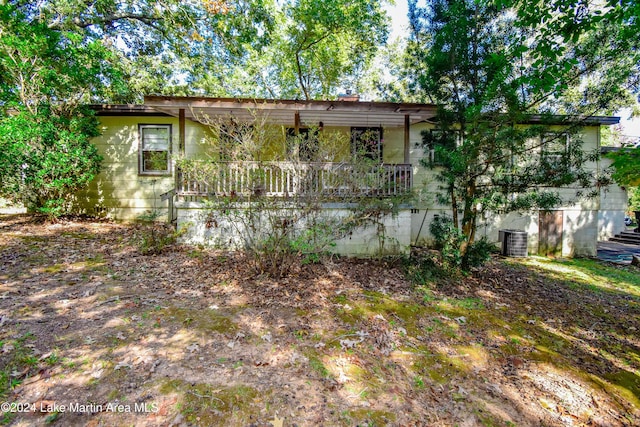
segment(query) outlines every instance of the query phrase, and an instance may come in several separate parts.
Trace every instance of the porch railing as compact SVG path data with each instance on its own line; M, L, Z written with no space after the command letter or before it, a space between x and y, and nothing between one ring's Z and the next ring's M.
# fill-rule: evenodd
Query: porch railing
M189 199L216 196L233 196L260 195L274 197L317 196L329 199L351 197L387 197L405 194L410 191L413 181L411 164L386 164L362 167L346 163L333 163L311 162L300 163L290 162L250 162L231 162L199 163L184 171L178 169L176 175L176 194L180 197Z

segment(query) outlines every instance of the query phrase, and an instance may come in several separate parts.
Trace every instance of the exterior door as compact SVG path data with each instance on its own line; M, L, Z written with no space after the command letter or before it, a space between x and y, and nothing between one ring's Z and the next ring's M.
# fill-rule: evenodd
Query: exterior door
M539 211L539 247L538 254L542 256L561 256L562 252L563 218L563 211L557 210L551 211Z

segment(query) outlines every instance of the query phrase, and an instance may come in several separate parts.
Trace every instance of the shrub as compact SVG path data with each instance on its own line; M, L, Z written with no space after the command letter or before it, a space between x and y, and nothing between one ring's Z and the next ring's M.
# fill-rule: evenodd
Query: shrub
M279 201L263 196L240 201L236 198L215 198L205 201L205 221L208 227L225 227L229 233L222 233L234 237L236 241L217 242L224 246L230 246L244 251L256 272L276 278L286 276L297 261L306 264L319 262L322 255L332 247L334 239L343 235L344 224L341 219L329 215L318 206L319 201L304 201L299 200Z
M466 240L466 237L459 228L456 227L451 218L445 215L436 215L430 226L430 232L434 236L435 248L441 251L442 259L442 264L445 269L460 269L466 272L471 268L480 266L487 262L490 258L491 253L495 251L496 247L484 237L468 245L464 252L462 246Z
M462 264L462 257L461 246L465 239L464 235L454 224L450 217L442 215L436 215L429 228L435 242L435 248L441 251L443 268L448 268L458 269Z
M310 129L308 133L292 136L283 128L279 138L277 126L266 126L265 117L256 114L252 121L242 122L223 119L201 118L210 127L211 161L179 159L177 163L184 176L207 185L210 193L203 202L204 208L203 220L207 228L217 228L213 244L243 250L257 273L277 278L287 275L295 262L316 263L334 245L334 241L346 236L358 226L376 226L380 253L387 252L392 243L385 233L383 217L396 214L401 198L383 200L373 197L364 197L358 190L364 188L373 193L385 179L386 171L377 162L364 156L355 156L345 164L343 149L351 144L351 135L340 131L318 131ZM325 209L326 202L338 202L349 212L346 216ZM282 165L274 165L262 158L281 160L275 153L288 153ZM343 166L327 171L321 166L328 162ZM270 197L267 193L269 188L277 189L281 197Z
M481 239L474 242L468 247L467 252L463 258L463 262L461 266L464 271L474 267L480 267L490 260L491 254L497 250L496 246L485 237L482 237Z
M183 228L179 233L169 224L158 221L158 218L162 215L158 210L147 211L136 218L142 225L142 233L138 245L140 252L144 255L152 255L161 253L166 247L174 244L181 233L187 231Z
M73 110L69 115L55 114L50 110L43 107L37 114L22 111L10 116L0 119L0 183L0 195L12 201L24 204L30 211L44 214L51 218L58 217L70 211L72 197L75 192L88 184L99 172L102 158L90 139L98 134L97 120L90 111L82 109Z

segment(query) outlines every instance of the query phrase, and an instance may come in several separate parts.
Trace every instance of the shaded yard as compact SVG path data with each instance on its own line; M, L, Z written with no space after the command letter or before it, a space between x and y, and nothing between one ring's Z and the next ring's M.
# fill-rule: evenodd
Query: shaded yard
M374 261L333 258L316 265L299 265L290 277L277 281L253 275L240 255L186 247L170 247L160 255L143 256L138 249L143 228L109 223L76 222L37 225L27 215L0 216L0 400L26 412L0 412L0 425L121 425L354 426L486 425L491 426L640 425L640 272L634 267L608 266L592 260L554 261L534 257L523 261L496 259L470 277L439 277L403 261Z

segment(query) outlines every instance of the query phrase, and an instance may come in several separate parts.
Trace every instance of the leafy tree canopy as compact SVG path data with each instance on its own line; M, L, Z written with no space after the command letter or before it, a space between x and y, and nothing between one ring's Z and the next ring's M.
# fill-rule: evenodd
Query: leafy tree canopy
M110 0L49 0L40 2L12 1L6 2L20 12L24 20L30 23L45 25L49 30L60 33L71 34L86 43L99 42L112 53L111 65L116 66L127 82L126 91L115 91L103 93L105 102L128 102L138 100L142 95L150 93L175 94L185 94L195 89L186 85L190 72L208 72L193 65L199 63L216 64L216 69L210 72L221 75L221 70L233 67L237 60L245 55L247 47L259 48L268 41L273 22L270 1L256 0L243 1L207 0L190 1L170 0L157 1L135 0L116 1Z
M22 13L27 21L43 23L53 31L74 33L84 41L100 41L117 58L112 62L126 78L128 91L112 91L104 101L129 102L149 93L189 95L286 97L291 98L327 98L335 96L340 86L354 87L375 52L386 39L388 21L380 0L334 0L323 2L296 0L277 2L270 0L200 0L189 2L174 0L153 1L137 0L114 1L110 0L49 0L40 2L8 1L11 5Z
M44 22L30 20L25 14L11 5L0 5L0 105L6 113L7 109L24 108L33 113L37 113L39 106L44 104L61 108L68 108L82 102L96 101L108 96L108 91L118 92L124 90L125 82L111 63L114 59L112 52L100 41L85 41L75 33L51 30Z
M236 66L217 71L205 56L198 66L204 72L194 72L190 78L190 84L206 93L226 92L235 95L275 98L313 99L334 97L340 87L354 87L378 49L386 41L388 21L380 0L333 0L321 2L310 0L296 0L272 5L270 9L274 25L264 32L269 42L261 45L245 45L245 55L236 62Z
M622 23L620 28L610 28L595 18L577 29L570 25L555 25L552 20L569 23L576 10L564 8L564 0L548 4L504 1L435 0L422 7L413 0L409 4L411 34L407 48L405 73L410 88L423 95L423 100L441 104L437 133L425 133L424 142L429 151L425 164L438 168L444 198L451 205L455 224L460 224L466 239L462 246L463 255L474 239L479 215L486 211L501 212L534 208L549 208L565 202L551 187L572 186L597 188L606 182L602 177L594 177L588 163L597 158L597 153L587 153L582 150L579 128L586 116L607 112L629 101L636 75L637 58L609 47L636 46L628 41L624 18L612 14L610 19ZM551 123L565 125L562 133L552 133ZM552 18L534 19L536 7ZM588 14L597 15L595 7ZM530 126L517 125L536 122Z
M57 31L38 21L32 21L21 11L12 5L2 4L0 8L0 126L0 195L25 204L31 209L55 215L65 212L70 201L66 197L83 186L98 173L101 158L89 140L97 134L97 123L92 113L80 104L102 96L105 82L109 82L112 89L124 86L117 72L113 72L109 60L111 52L98 41L86 43L74 33Z
M619 151L611 154L608 156L613 160L612 167L614 170L611 177L618 183L623 186L640 186L640 148L624 148Z

